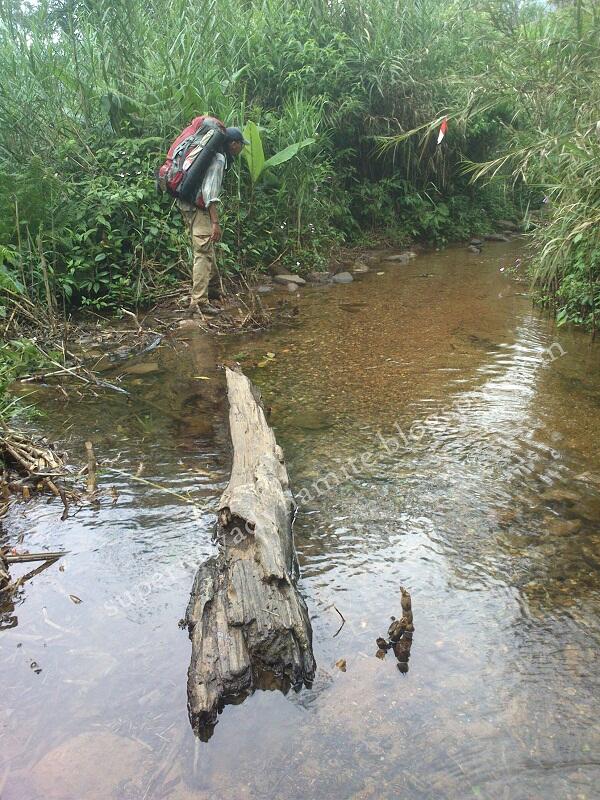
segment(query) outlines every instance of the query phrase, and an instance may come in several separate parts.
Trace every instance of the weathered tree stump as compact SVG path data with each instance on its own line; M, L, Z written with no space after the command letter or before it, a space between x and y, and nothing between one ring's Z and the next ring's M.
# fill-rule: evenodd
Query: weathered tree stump
M296 587L298 568L292 533L295 506L281 449L266 421L259 393L245 375L227 368L226 373L230 410L229 415L233 453L233 463L230 481L220 500L217 528L218 553L200 566L185 616L193 648L188 674L188 707L192 726L201 735L209 735L224 704L237 701L258 688L278 688L284 691L312 681L315 665L312 649L312 631L306 605Z

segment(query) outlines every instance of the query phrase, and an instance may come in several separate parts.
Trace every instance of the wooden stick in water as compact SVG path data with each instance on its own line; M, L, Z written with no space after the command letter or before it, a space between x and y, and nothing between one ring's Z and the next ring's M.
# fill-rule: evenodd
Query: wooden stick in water
M97 463L92 442L90 441L85 441L85 446L87 458L87 490L89 494L95 494L97 487L97 476L96 478Z

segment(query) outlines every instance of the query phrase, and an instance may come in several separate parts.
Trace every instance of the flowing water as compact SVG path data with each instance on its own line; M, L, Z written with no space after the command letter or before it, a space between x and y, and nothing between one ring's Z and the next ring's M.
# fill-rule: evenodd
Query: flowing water
M597 660L600 601L600 351L584 333L558 329L535 309L508 271L520 245L490 245L480 257L458 249L422 256L406 267L383 261L350 285L302 290L296 324L260 335L210 341L190 327L138 362L123 380L133 398L112 394L68 403L49 390L39 389L46 433L66 443L75 461L89 436L106 467L100 481L107 490L98 508L75 508L63 523L57 502L20 504L5 521L0 543L34 550L66 548L70 554L26 583L3 617L0 635L0 794L4 800L271 798L471 798L543 800L600 797L600 667ZM262 390L300 505L294 533L302 571L300 586L312 616L317 673L314 685L297 693L261 692L223 711L210 742L199 742L189 726L186 709L186 673L191 648L186 631L179 628L197 564L210 554L215 505L228 477L229 459L223 377L214 362L236 357ZM416 631L407 668L400 670L392 652L378 659L375 642L400 610L400 584L411 591Z

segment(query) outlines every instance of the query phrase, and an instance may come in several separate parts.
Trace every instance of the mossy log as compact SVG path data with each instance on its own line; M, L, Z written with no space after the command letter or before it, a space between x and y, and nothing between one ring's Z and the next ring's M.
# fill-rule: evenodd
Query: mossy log
M243 373L226 368L233 459L231 478L220 500L216 535L219 551L199 568L185 616L192 644L192 653L188 676L188 707L192 726L200 735L209 734L225 702L237 702L257 688L278 688L284 691L310 682L314 677L315 664L312 649L312 631L306 605L296 586L299 571L293 542L292 527L295 506L282 453L266 420L259 393Z

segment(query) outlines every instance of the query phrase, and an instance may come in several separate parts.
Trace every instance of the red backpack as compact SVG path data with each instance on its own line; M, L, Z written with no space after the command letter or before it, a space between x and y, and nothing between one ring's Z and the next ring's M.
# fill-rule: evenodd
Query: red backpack
M169 148L166 160L159 169L157 175L157 187L177 198L186 200L202 208L204 205L201 192L201 184L202 178L214 155L225 140L225 124L213 116L204 115L197 117L182 131Z

